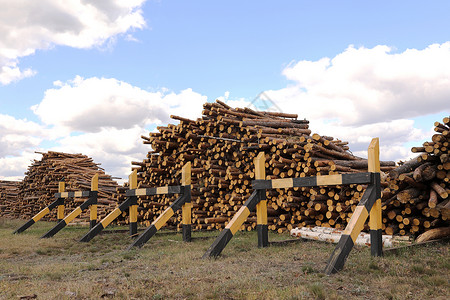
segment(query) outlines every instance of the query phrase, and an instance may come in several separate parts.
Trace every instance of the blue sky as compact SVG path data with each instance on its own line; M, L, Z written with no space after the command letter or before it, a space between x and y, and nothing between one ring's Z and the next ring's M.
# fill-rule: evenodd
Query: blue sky
M18 77L0 85L0 113L20 121L26 119L47 132L33 144L17 143L23 150L0 154L4 159L0 167L0 179L23 175L23 163L13 170L4 167L8 159L29 159L34 148L46 150L50 148L87 153L98 160L104 157L101 149L93 150L85 143L78 150L72 142L60 143L66 137L77 137L102 131L106 136L109 129L126 130L138 127L148 130L165 121L162 117L157 120L150 118L134 124L104 126L100 129L87 129L73 124L84 121L68 113L68 118L74 118L69 127L64 120L51 120L50 114L64 114L65 110L51 112L42 108L40 114L30 108L45 102L58 101L46 96L51 89L60 97L64 97L62 85L68 91L81 90L73 82L78 76L82 82L93 78L116 79L114 86L128 84L130 90L162 94L160 102L166 94L181 95L183 91L190 90L189 95L175 103L175 107L208 101L222 96L231 103L246 103L263 91L268 91L274 101L280 100L284 109L292 109L301 116L311 117L299 108L289 105L296 99L289 88L298 85L298 91L307 91L299 96L310 97L310 92L322 84L304 84L306 75L298 73L303 61L319 64L320 59L341 57L352 44L355 49L373 49L380 45L388 46L385 57L403 54L408 49L423 50L433 44L443 45L450 40L448 33L450 2L446 1L174 1L129 1L137 4L114 12L124 17L132 10L145 21L145 26L137 20L111 33L104 29L122 22L112 18L92 29L101 36L100 42L82 43L83 33L72 30L78 39L76 43L64 38L52 38L52 31L56 35L58 26L65 26L61 12L83 21L84 17L70 11L71 7L62 9L51 0L46 0L36 9L51 11L50 22L45 23L50 32L34 44L24 45L4 39L1 46L22 51L17 57L3 60L23 70L32 69L35 75ZM424 139L435 121L440 120L450 112L450 105L439 94L432 110L413 109L411 113L389 117L390 112L383 112L386 118L379 121L404 120L387 128L405 125L408 133L416 130L414 135L407 137L399 143L398 147L409 147ZM116 165L113 158L107 160L106 164L112 172L125 172L127 159L132 157L138 160L144 157L146 149L140 146L134 149L119 149L116 154L121 162ZM361 121L365 116L356 118L351 124L346 124L347 134L355 134L357 127L378 123L376 119L367 124ZM98 15L116 8L115 1L111 0L98 9ZM43 26L39 20L26 26L32 35L34 27ZM404 151L398 155L390 154L385 158L400 159L407 155ZM364 139L355 143L356 150L364 148ZM35 50L33 54L23 55L26 46ZM440 78L449 75L444 71L434 75ZM316 130L326 130L321 120ZM19 15L25 13L18 9L10 11ZM33 8L24 8L29 14L34 14ZM329 119L344 118L328 114ZM23 23L9 25L23 28ZM114 95L105 95L105 99L112 99ZM319 121L326 117L314 115ZM409 109L398 105L395 109ZM110 118L118 118L113 112ZM312 127L315 120L310 119ZM98 86L107 89L107 85Z

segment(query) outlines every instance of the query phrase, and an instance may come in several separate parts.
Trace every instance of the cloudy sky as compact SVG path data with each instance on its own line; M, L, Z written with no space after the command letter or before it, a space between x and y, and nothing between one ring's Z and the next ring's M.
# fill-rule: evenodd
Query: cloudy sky
M262 91L285 112L291 112L309 120L312 131L349 141L352 152L362 155L372 137L380 136L382 160L399 160L411 156L409 148L430 139L434 122L450 114L450 34L449 1L284 1L251 1L87 0L0 0L0 136L0 179L21 179L33 159L41 158L33 152L52 150L87 154L101 164L111 175L126 178L130 171L130 160L143 160L150 147L141 143L140 136L170 122L169 115L174 114L192 118L200 117L203 103L219 98L233 105L248 105Z

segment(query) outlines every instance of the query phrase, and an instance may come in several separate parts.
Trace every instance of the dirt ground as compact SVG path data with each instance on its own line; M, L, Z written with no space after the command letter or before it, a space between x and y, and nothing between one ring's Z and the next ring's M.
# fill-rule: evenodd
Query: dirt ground
M25 221L0 219L0 299L100 299L105 298L128 299L446 299L450 292L450 262L448 242L410 248L399 253L378 258L371 258L369 248L353 248L342 272L331 276L324 275L323 271L335 245L318 242L299 242L258 249L256 232L237 233L218 259L200 259L203 254L215 239L219 232L193 232L194 241L190 243L183 243L180 233L160 231L142 248L130 251L126 250L131 240L125 232L110 232L98 236L88 243L81 243L77 240L87 231L86 227L67 227L50 239L39 239L54 223L39 222L18 236L11 233ZM271 241L289 239L288 235L269 234Z

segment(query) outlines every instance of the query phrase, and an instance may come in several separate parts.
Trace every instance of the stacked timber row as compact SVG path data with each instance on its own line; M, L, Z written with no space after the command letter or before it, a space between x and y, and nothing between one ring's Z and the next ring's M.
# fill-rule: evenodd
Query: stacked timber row
M291 114L253 111L247 108L232 108L220 101L214 103L205 103L202 118L191 120L177 116L170 116L180 124L158 127L158 132L143 136L144 143L153 146L143 162L132 162L133 168L138 170L138 184L140 188L180 184L180 169L189 160L192 164L192 175L193 229L202 230L223 229L250 195L252 191L251 183L255 176L253 160L262 150L266 156L266 179L313 176L346 173L367 172L367 160L353 155L349 152L347 143L330 137L310 133L308 120L298 120L297 115ZM360 185L351 185L343 188L335 187L323 187L267 190L269 229L280 232L303 226L328 226L342 228L346 225L363 192L365 187ZM163 196L139 197L139 214L138 221L147 227L175 198ZM256 227L256 215L252 213L241 229L250 230ZM382 171L391 171L395 166L395 162L382 162ZM125 188L119 190L118 201L123 201ZM179 216L169 221L171 225L180 224Z
M7 216L17 218L30 218L55 200L54 194L58 192L58 184L61 180L65 182L65 191L89 191L91 188L91 177L99 173L98 211L98 218L101 219L116 206L115 197L116 189L118 185L110 175L105 174L104 170L90 158L81 154L70 154L66 153L49 151L48 153L42 153L42 159L38 161L36 159L29 167L22 182L20 183L18 196L15 204L10 210ZM78 198L76 199L67 199L65 203L65 214L67 214L87 199ZM45 220L56 221L56 210L45 216ZM73 221L89 221L89 211Z
M426 142L420 147L412 147L411 152L421 154L389 172L388 185L383 192L384 208L386 212L383 217L383 221L386 225L386 234L416 234L437 227L444 227L449 226L450 212L450 139L450 117L445 117L442 123L435 121L435 133L430 142Z
M6 181L0 180L0 216L12 216L12 209L15 205L17 200L17 196L19 191L19 186L20 182L14 181Z

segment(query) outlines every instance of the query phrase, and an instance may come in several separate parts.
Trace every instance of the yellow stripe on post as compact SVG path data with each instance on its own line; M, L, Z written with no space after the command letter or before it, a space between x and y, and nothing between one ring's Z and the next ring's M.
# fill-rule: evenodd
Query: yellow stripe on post
M379 146L379 138L373 138L369 146L368 151L368 172L376 173L380 173ZM369 226L371 230L377 230L382 228L382 218L381 199L377 199L371 209L370 212Z
M262 200L256 205L257 217L257 224L262 225L266 225L268 224L267 205L267 200Z
M264 152L260 152L256 158L254 159L255 171L255 179L258 180L264 180L266 176L265 167L265 154ZM256 206L257 220L257 224L262 225L267 225L267 200L260 200L258 204Z
M357 237L364 227L364 224L369 214L366 208L362 205L358 205L355 210L347 226L343 232L344 235L350 235L352 240L355 242Z
M57 219L60 220L64 219L64 214L65 206L63 205L58 205L57 208Z
M137 170L135 169L129 176L129 189L136 189L137 187Z
M156 228L158 230L165 225L170 218L174 215L174 212L172 208L170 207L160 215L153 223L153 224Z
M132 223L137 222L138 209L138 205L131 205L130 208L130 222Z
M78 191L74 193L74 197L81 197L82 195L82 191Z
M341 185L342 183L342 175L338 174L334 175L330 175L318 176L316 178L316 182L317 186L330 185Z
M237 232L242 225L250 214L250 213L249 209L245 206L242 206L230 222L226 227L226 228L230 230L233 235Z
M65 190L65 182L59 182L58 191L60 193L64 192Z
M163 186L165 187L157 187L156 189L156 193L159 194L167 194L168 192L168 186Z
M146 190L145 188L143 189L136 189L135 191L135 195L138 196L142 196L146 195Z
M99 176L100 175L96 174L92 177L91 184L91 191L98 191L98 182Z
M90 218L91 222L93 220L97 220L97 205L94 204L90 206Z
M64 219L64 209L65 209L64 205L58 205L57 208L57 219L60 220ZM58 188L58 192L61 193L63 193L65 190L65 182L59 182Z
M182 171L182 178L181 185L185 186L187 185L191 185L191 162L188 162L183 166Z
M48 207L46 207L37 214L32 218L34 222L35 222L39 221L42 217L49 213L50 211Z
M369 226L371 230L375 230L382 229L382 224L381 203L381 199L377 199L373 205L370 212L369 225Z
M272 182L272 188L292 188L293 186L293 179L291 178L286 178L282 179L273 179Z
M105 228L114 220L119 216L121 215L122 211L118 208L116 208L109 214L100 222L102 224L103 228Z
M61 198L68 198L69 193L67 192L62 192L61 194Z
M369 146L368 151L368 172L372 172L377 173L375 172L380 172L379 147L379 138L373 138Z
M258 180L264 180L266 176L265 173L265 156L264 152L260 152L256 158L254 159L255 171L255 179Z
M68 217L64 218L65 223L68 224L72 221L79 215L83 212L82 211L80 207L78 207L68 215L66 216Z
M191 219L192 211L193 204L191 203L185 203L182 207L182 224L186 225L190 225L192 223Z

